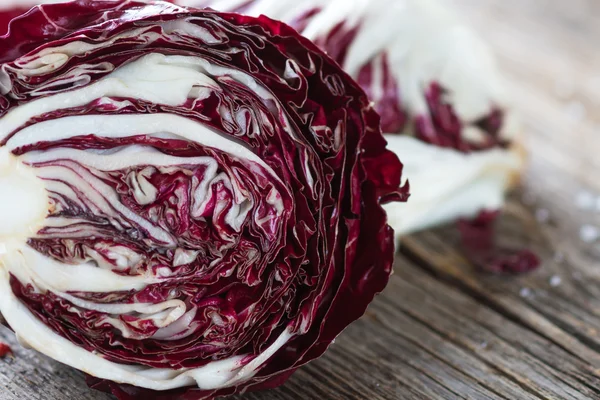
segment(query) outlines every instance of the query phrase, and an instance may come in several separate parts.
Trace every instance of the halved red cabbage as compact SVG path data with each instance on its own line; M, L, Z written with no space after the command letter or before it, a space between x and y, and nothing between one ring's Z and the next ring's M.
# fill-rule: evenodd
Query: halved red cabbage
M519 130L507 108L506 84L497 69L495 60L485 43L443 3L433 0L176 0L182 4L255 15L264 14L290 24L326 51L364 88L382 117L382 127L390 148L400 156L405 166L405 173L411 180L411 201L405 206L387 205L390 222L398 236L461 217L473 217L482 209L496 210L503 206L505 190L517 179L523 164L523 157L516 137Z
M407 199L407 187L400 188L402 167L396 156L385 148L378 117L361 88L329 57L286 25L269 19L186 9L159 2L83 0L73 3L41 6L12 21L10 33L0 39L0 221L0 310L22 343L89 374L94 387L112 391L120 398L199 399L280 385L296 368L321 355L343 328L362 315L370 301L388 282L394 251L393 235L381 203Z

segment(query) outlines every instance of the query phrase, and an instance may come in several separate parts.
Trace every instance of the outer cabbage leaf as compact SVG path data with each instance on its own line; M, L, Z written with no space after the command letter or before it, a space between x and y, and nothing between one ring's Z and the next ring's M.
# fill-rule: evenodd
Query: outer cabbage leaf
M171 398L200 399L278 385L300 366L321 355L340 332L363 313L373 296L384 288L390 275L394 249L393 235L381 203L407 199L407 187L400 188L402 167L397 157L386 148L377 115L362 89L316 46L284 24L269 19L187 9L160 2L85 0L72 3L39 6L11 22L9 33L0 39L0 240L0 310L23 344L87 373L93 386L114 392L119 398Z
M264 14L290 24L326 51L364 88L382 117L382 127L391 148L402 159L412 186L411 200L406 207L386 206L394 230L400 235L458 218L475 216L481 209L497 209L503 206L505 190L516 182L523 165L523 153L518 142L519 129L507 107L509 101L505 83L486 44L449 9L436 0L177 0L182 4L257 15Z
M48 4L64 2L68 0L2 0L0 3L0 35L5 34L8 30L8 25L12 19L25 13L34 6L41 4Z
M25 13L33 7L39 5L61 3L65 3L71 0L2 0L0 3L0 35L5 34L8 30L8 26L11 20ZM168 2L173 3L173 0L165 0ZM150 2L153 0L149 0L146 2Z

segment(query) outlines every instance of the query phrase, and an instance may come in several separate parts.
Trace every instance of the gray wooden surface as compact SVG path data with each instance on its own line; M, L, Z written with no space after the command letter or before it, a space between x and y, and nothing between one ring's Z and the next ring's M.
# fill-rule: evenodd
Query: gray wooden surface
M327 399L600 399L600 241L594 240L595 228L600 226L600 28L600 3L594 0L446 0L457 5L493 46L514 87L514 105L520 110L532 155L522 189L513 196L500 230L503 240L520 242L536 249L543 258L543 268L531 275L517 278L490 277L475 272L461 255L453 226L415 235L406 240L396 261L396 272L386 292L377 299L364 317L344 332L323 358L298 371L283 388L243 397L256 400ZM0 328L0 337L14 345L15 357L0 360L0 400L101 400L110 396L87 390L80 373L16 346L9 331Z

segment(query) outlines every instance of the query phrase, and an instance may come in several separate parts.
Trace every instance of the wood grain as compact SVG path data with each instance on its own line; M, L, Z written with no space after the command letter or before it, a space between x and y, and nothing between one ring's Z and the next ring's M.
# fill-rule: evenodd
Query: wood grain
M513 278L487 276L473 270L461 254L457 231L450 226L407 237L396 260L396 272L384 294L378 297L365 316L340 336L323 358L299 370L284 387L265 393L253 393L240 398L256 400L330 399L600 399L600 242L584 242L579 235L583 226L600 226L600 204L583 208L582 199L600 194L600 3L593 0L447 0L457 6L475 28L479 29L495 50L512 86L515 107L521 114L531 154L522 189L513 196L498 231L502 240L532 247L543 257L543 268L531 275ZM56 399L105 400L111 397L87 390L80 373L17 346L7 329L0 329L0 338L13 344L16 357L0 360L0 400L52 400Z

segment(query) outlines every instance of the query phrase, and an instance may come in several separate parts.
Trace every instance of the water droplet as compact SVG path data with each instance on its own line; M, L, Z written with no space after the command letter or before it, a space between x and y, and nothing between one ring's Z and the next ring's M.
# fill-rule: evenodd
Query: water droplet
M541 223L547 223L550 217L550 213L549 210L545 209L537 209L535 213L536 220Z
M335 344L336 340L337 339L333 339L331 343L331 344Z
M584 210L589 210L593 208L596 204L597 200L595 196L591 193L587 191L582 191L577 194L575 201L577 208Z
M520 292L519 293L521 297L527 298L532 296L533 294L532 290L530 288L524 287L520 290Z
M592 243L596 241L600 236L600 232L598 228L592 225L586 224L581 227L580 232L580 239L586 243Z
M557 275L554 275L550 278L549 283L551 287L558 287L562 282L562 281L561 277Z

